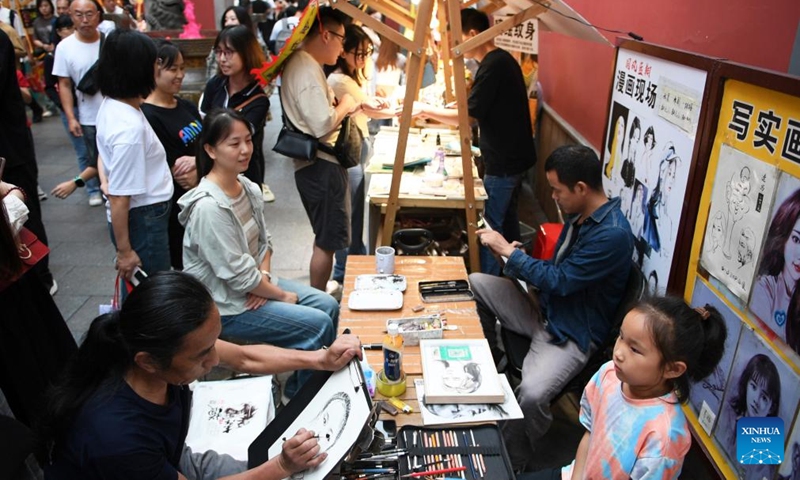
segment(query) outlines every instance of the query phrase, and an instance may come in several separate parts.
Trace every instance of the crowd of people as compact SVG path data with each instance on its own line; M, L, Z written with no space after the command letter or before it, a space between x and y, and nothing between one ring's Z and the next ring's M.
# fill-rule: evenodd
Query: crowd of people
M387 97L400 81L404 57L391 42L356 24L334 8L321 6L302 44L284 63L278 95L285 123L320 142L314 158L293 158L296 185L314 234L308 284L281 278L272 271L273 248L265 202L274 200L265 178L264 128L269 118L270 96L251 72L279 49L303 8L280 3L284 16L254 25L246 9L235 6L224 11L209 63L213 70L198 105L179 97L187 62L178 46L127 28L100 29L103 11L115 13L114 1L76 0L40 0L35 45L47 55L49 96L58 107L78 161L78 175L56 186L51 194L62 199L85 187L90 206L105 205L118 278L125 285L142 269L150 277L124 295L119 309L96 318L78 347L52 299L56 286L47 264L47 236L41 220L33 139L16 73L18 55L6 30L0 31L0 94L9 99L0 106L0 157L7 158L0 188L3 215L0 219L0 310L0 385L16 418L38 430L46 478L284 478L320 464L325 458L313 433L302 429L284 443L281 454L253 470L225 455L192 451L185 444L190 384L221 363L237 371L258 374L291 373L282 394L290 400L314 370L337 370L362 353L355 335L338 335L339 303L326 291L329 279L342 280L347 255L367 253L363 240L364 164L370 158L372 126L399 114ZM566 221L552 260L537 260L523 253L519 248L518 195L525 172L536 162L525 88L519 67L508 53L487 42L466 55L479 64L466 109L479 126L488 198L485 216L492 229L480 230L482 272L469 275L481 323L498 364L504 355L496 334L497 323L531 339L517 396L525 418L503 423L502 430L514 470L525 471L552 419L550 403L599 348L615 339L612 360L601 367L584 390L580 420L586 432L570 465L527 474L526 478L677 478L692 440L679 404L686 401L690 382L705 378L720 360L726 333L721 315L712 307L693 309L676 298L650 298L638 303L615 325L632 265L633 235L617 198L608 198L602 187L603 166L590 147L560 146L546 160L543 171ZM465 8L461 18L465 41L490 28L487 15ZM418 117L456 124L457 109L415 104ZM355 165L344 167L341 153L351 147L361 154ZM352 120L356 132L340 139L341 124ZM516 278L535 288L535 293L520 291ZM28 366L23 372L11 367L22 359Z

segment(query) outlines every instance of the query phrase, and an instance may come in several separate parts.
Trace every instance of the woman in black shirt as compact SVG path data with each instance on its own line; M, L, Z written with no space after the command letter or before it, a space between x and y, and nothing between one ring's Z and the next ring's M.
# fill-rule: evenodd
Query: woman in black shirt
M173 203L170 215L169 232L170 259L172 267L178 270L182 270L182 243L184 230L177 218L179 212L177 201L186 191L197 185L197 177L195 159L196 146L195 141L202 129L202 121L199 113L194 104L177 96L180 91L185 73L184 58L178 47L167 41L159 42L156 73L156 88L146 99L141 108L151 126L164 147L167 157L167 161L172 173L174 186Z

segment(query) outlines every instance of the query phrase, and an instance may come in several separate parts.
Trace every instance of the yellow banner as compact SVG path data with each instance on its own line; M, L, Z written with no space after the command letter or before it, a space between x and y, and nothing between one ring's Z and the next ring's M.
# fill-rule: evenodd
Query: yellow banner
M714 151L718 152L721 143L725 143L751 156L774 165L781 165L784 161L800 166L800 98L787 95L763 88L732 80L728 80L725 85L725 92L723 98L715 142ZM713 153L711 158L717 158Z

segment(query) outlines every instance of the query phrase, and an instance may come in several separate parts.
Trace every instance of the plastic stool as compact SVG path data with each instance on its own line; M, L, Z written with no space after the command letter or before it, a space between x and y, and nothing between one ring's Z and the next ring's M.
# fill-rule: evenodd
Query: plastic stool
M545 260L552 259L555 252L555 247L559 237L563 228L563 224L559 223L545 223L540 225L532 255L535 258Z

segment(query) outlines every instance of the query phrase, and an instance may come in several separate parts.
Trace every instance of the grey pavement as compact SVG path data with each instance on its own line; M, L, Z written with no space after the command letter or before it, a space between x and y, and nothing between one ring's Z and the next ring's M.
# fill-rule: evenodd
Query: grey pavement
M85 190L79 189L65 201L49 196L42 204L43 218L51 248L50 267L60 288L54 299L76 339L80 339L98 313L99 305L109 303L114 293L114 249L111 243L104 207L89 207ZM266 181L276 195L276 202L265 204L268 226L273 237L273 274L308 283L308 267L312 251L313 234L295 186L292 161L271 151L280 130L280 106L276 93L271 99L273 120L267 123L264 144L266 160ZM32 127L39 170L39 182L42 189L47 193L60 182L73 178L78 172L77 159L59 117L49 117Z

